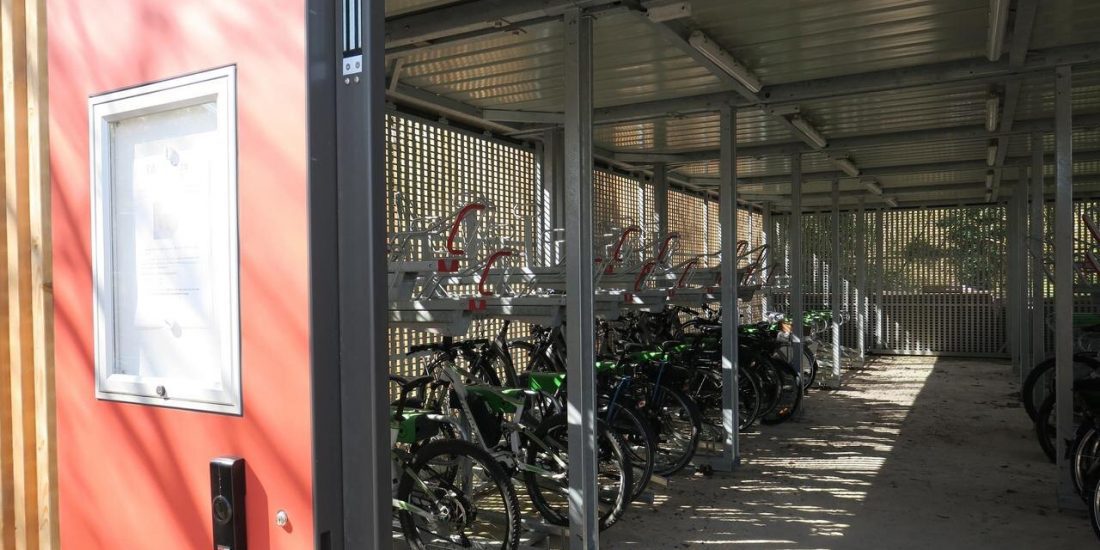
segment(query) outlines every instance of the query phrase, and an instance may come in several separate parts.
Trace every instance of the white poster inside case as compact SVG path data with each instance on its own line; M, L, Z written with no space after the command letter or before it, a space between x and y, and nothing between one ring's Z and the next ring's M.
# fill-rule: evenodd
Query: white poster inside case
M96 96L89 103L92 154L93 256L96 345L96 394L103 399L233 414L242 413L239 334L235 68L226 67Z

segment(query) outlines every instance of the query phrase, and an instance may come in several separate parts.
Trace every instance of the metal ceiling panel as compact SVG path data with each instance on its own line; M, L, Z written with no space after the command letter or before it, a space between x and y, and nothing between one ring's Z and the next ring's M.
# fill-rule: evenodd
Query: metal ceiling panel
M896 91L873 93L804 103L801 107L804 115L827 137L833 137L973 124L982 124L985 113L985 100L988 95L988 87L971 84L949 84Z
M464 42L416 51L406 56L401 80L407 84L480 107L543 111L560 111L563 105L562 76L562 35L560 23L552 22L524 28L509 34L491 36L475 42ZM720 91L722 87L718 79L679 50L654 33L650 25L634 13L614 12L598 16L595 27L594 64L595 68L594 93L597 107L656 100Z
M1031 49L1041 49L1058 46L1097 41L1097 30L1100 26L1100 3L1093 0L1040 0L1031 40Z
M385 14L387 18L440 7L461 2L463 0L385 0Z
M599 126L594 130L594 138L598 146L613 150L624 151L654 150L665 152L679 152L699 150L713 150L720 147L719 118L717 113L670 118L660 118L627 123ZM737 140L740 145L757 144L768 142L787 142L795 139L787 126L757 109L738 112Z
M982 140L962 140L927 142L898 145L887 145L852 149L848 151L852 160L863 169L870 168L959 161L984 160L987 155L988 140Z
M692 21L761 78L765 84L775 84L978 57L984 53L989 0L738 0L693 0Z
M1054 74L1033 76L1024 81L1017 110L1017 120L1044 118L1054 118ZM1100 67L1077 67L1073 72L1073 111L1075 115L1100 112Z

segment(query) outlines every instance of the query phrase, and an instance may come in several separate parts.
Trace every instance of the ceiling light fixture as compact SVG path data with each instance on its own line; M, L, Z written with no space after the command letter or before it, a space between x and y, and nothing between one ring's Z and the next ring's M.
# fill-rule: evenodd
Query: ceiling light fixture
M735 58L702 32L697 30L692 33L689 38L689 44L716 65L739 82L753 93L758 93L762 88L762 83L751 71L739 62Z
M827 141L823 135L819 132L807 121L801 115L794 115L787 120L796 128L809 143L819 149L826 147Z
M991 61L998 61L1003 53L1004 43L1007 30L1007 26L1009 7L1009 0L990 0L989 25L987 43L987 58Z
M835 164L846 174L851 177L857 177L861 174L859 168L847 158L839 158L834 160Z
M862 182L865 188L870 192L876 195L883 195L883 190L879 183L873 178L866 178L862 180Z
M999 116L1000 98L995 94L990 94L986 101L985 109L986 111L986 116L985 127L988 132L993 132L997 130Z

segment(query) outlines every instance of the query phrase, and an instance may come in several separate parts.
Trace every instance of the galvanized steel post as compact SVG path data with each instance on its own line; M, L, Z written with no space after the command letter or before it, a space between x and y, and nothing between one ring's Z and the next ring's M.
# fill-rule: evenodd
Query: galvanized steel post
M801 371L801 363L803 340L803 306L802 283L803 273L802 246L802 178L801 153L796 153L791 154L791 210L788 228L788 235L790 266L790 315L792 323L792 353L790 359L793 366Z
M739 408L738 375L738 327L739 319L738 296L739 285L736 250L737 232L736 145L737 109L726 103L721 106L720 137L721 148L720 169L722 181L719 193L719 209L721 232L721 256L722 386L723 426L725 433L725 443L719 466L731 471L739 462L738 413Z
M829 280L830 285L831 327L832 348L831 383L839 387L841 371L841 333L840 324L842 292L843 271L841 267L840 211L839 202L839 179L833 178L831 192L831 227L830 231L831 241Z
M1066 451L1074 433L1072 385L1073 381L1073 341L1072 320L1073 298L1073 241L1072 136L1072 73L1069 65L1056 68L1055 79L1055 167L1056 183L1055 206L1055 321L1056 391L1056 452L1059 474L1058 492L1060 504L1069 507L1080 507L1081 502L1075 493L1070 474L1070 463Z
M1044 158L1042 135L1034 132L1031 136L1031 145L1030 189L1031 193L1030 216L1030 238L1028 242L1031 259L1032 283L1031 340L1032 366L1046 359L1046 313L1045 280L1046 274L1043 264L1045 227L1044 222L1045 207Z
M865 197L859 197L856 226L856 260L857 264L856 289L855 293L856 299L856 346L861 360L865 358L866 344L866 322L867 306L866 293L867 277L866 270L867 266L866 241Z
M568 463L570 534L569 547L573 550L590 550L599 548L598 511L595 399L594 302L592 211L592 180L593 176L592 129L593 74L592 69L592 19L579 8L571 8L564 14L564 82L565 86L564 161L567 289L566 294L567 377Z

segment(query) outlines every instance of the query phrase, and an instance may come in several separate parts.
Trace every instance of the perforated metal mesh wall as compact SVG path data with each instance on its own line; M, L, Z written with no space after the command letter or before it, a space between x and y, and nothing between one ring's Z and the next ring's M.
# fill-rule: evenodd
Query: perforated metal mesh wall
M386 180L388 191L388 231L398 227L405 215L426 216L452 216L471 196L486 198L493 204L492 223L485 227L486 234L511 244L524 242L533 225L519 220L529 214L535 201L538 178L538 161L533 150L402 115L391 114L386 117ZM415 330L391 328L389 334L390 371L404 375L419 374L413 361L405 358L404 353L412 345L438 340L436 336ZM474 324L467 338L492 338L501 327L499 321L482 321ZM527 327L514 323L509 332L513 336L527 335ZM395 200L399 193L410 211L402 212Z
M873 210L864 212L864 249L857 249L857 213L840 213L840 263L832 266L832 212L816 212L803 214L803 285L805 309L832 309L831 280L841 278L840 310L854 320L858 305L857 262L860 253L866 258L867 290L865 343L875 348L875 309L881 307L883 318L880 351L904 354L1002 355L1006 350L1005 332L1006 212L1003 205L884 211L881 238L878 234ZM778 247L783 255L786 272L790 273L787 226L789 216L775 217ZM842 344L855 346L857 325L850 321L841 328ZM876 241L882 238L883 257L877 257ZM788 297L782 296L781 306L789 306Z
M1091 236L1081 216L1086 215L1095 223L1100 224L1100 201L1080 201L1074 203L1074 259L1081 263L1087 250L1100 257L1100 244ZM1075 277L1074 313L1100 313L1100 274L1078 270ZM1045 352L1049 355L1053 354L1054 334L1051 326L1054 312L1054 285L1045 272L1040 274L1045 282L1043 303L1046 332L1046 347ZM1043 256L1048 262L1049 274L1053 274L1052 260L1054 253L1052 239L1054 227L1054 204L1047 204L1044 210L1044 241L1041 248ZM1090 347L1095 347L1097 343L1089 342Z
M645 187L638 181L618 174L596 170L593 179L593 220L598 228L638 225L645 231L652 217L652 206L647 211L645 201Z
M701 196L670 189L668 193L668 201L669 231L679 233L681 237L673 259L677 262L684 261L692 257L707 253L707 207L705 199Z

